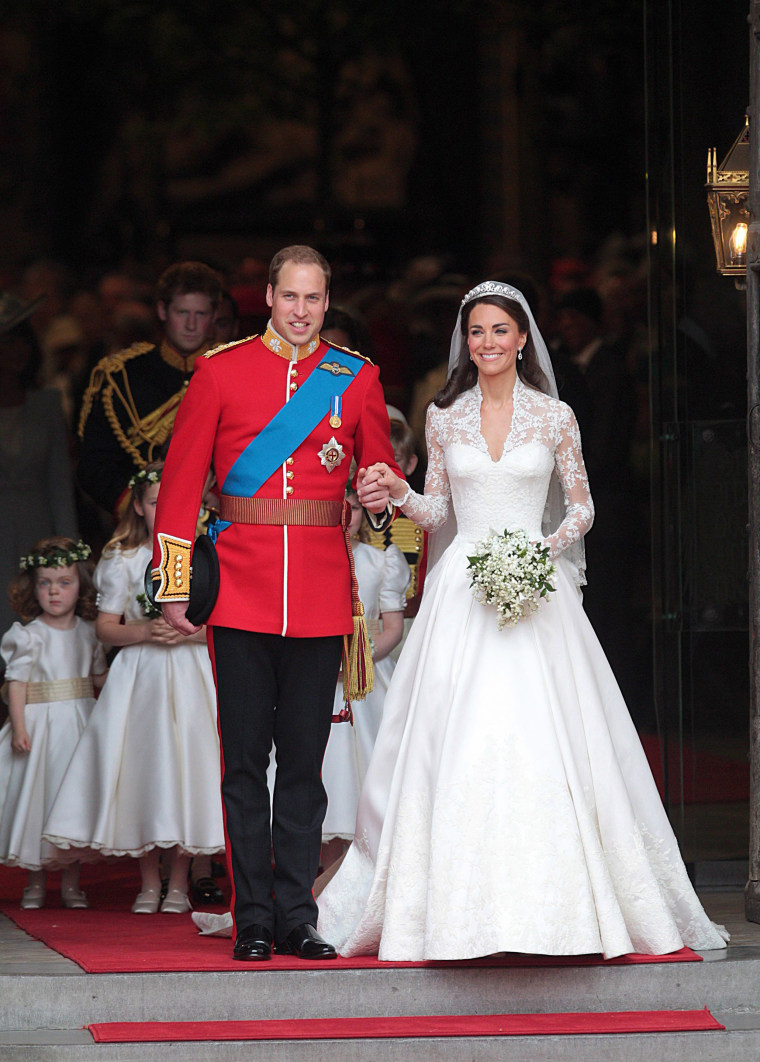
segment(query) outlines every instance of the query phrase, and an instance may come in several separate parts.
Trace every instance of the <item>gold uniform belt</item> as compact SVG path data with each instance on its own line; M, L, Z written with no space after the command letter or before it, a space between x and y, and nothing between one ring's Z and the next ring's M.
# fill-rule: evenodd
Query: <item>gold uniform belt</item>
M75 678L47 681L27 682L26 703L39 703L68 700L95 696L93 682L91 677L81 678Z
M296 499L266 499L255 497L241 497L222 494L220 502L220 519L234 522L252 524L297 526L340 526L343 507L343 501Z

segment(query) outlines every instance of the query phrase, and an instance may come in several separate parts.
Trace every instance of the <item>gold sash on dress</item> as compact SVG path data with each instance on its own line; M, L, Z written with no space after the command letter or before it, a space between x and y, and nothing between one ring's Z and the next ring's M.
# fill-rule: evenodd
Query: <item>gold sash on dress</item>
M69 700L95 696L92 677L74 678L49 681L27 682L26 703L38 703Z

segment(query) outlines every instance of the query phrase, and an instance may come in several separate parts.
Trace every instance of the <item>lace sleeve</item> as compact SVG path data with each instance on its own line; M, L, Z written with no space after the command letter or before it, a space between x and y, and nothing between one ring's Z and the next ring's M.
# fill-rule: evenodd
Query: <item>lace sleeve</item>
M448 515L451 493L445 461L445 452L441 442L441 435L439 423L440 415L445 412L430 404L426 419L426 442L428 453L428 463L425 481L424 496L410 489L400 507L402 512L425 530L431 532L441 528L445 523Z
M581 448L580 434L575 416L569 406L561 403L557 429L557 441L555 451L555 469L563 491L566 511L560 526L544 540L553 559L574 543L579 542L592 526L594 515L594 510Z

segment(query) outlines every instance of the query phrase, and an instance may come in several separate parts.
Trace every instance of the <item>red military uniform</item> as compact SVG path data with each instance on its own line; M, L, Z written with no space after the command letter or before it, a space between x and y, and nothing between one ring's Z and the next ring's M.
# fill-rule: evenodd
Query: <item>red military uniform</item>
M154 566L169 574L157 596L158 600L188 600L190 554L206 475L212 461L220 488L236 458L308 378L329 347L316 336L310 344L293 349L270 329L263 336L236 342L200 358L178 414L158 498ZM349 568L343 532L339 526L280 526L234 523L221 532L216 543L221 575L219 595L208 625L298 637L345 634L352 630ZM383 460L400 475L389 440L389 423L378 368L366 360L342 396L339 426L331 426L329 405L317 426L257 492L256 498L342 501L353 456L360 468ZM338 445L337 465L320 456L333 438Z

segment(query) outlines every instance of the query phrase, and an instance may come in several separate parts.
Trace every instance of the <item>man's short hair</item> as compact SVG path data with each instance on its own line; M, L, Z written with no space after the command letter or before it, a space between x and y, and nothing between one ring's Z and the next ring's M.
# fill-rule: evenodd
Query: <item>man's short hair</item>
M222 277L205 263L192 261L173 263L159 278L156 288L156 301L168 306L175 297L190 294L202 294L208 296L214 308L218 305L223 289Z
M292 262L298 265L317 265L322 271L325 278L326 288L329 292L331 279L331 268L324 256L312 247L305 245L292 245L278 251L271 260L269 271L269 282L274 290L277 284L281 270L286 262Z

